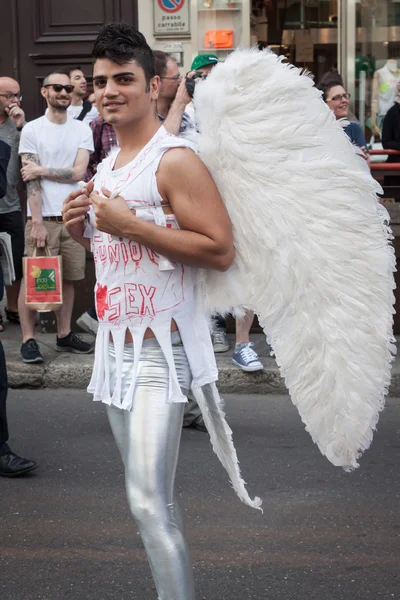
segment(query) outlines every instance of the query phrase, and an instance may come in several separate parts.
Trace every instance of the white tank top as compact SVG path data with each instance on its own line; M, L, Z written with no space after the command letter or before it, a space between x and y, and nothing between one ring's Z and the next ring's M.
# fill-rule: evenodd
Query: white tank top
M131 411L133 407L136 376L144 334L147 328L152 330L160 345L168 363L170 372L169 393L168 402L186 402L186 397L181 393L173 358L170 329L172 319L177 324L193 376L193 385L200 386L216 381L218 376L210 334L208 319L195 299L196 269L169 261L152 250L128 239L102 233L89 224L85 236L90 237L96 272L95 296L99 327L96 339L94 368L88 390L98 400ZM95 180L95 190L100 194L102 186L111 191L113 196L121 195L131 208L135 208L137 217L153 222L160 226L178 228L174 215L165 215L161 206L162 199L158 190L156 175L161 158L168 149L183 146L191 147L190 142L169 134L162 126L135 159L121 169L113 170L118 152L104 160L99 167ZM121 396L121 377L125 334L127 330L131 332L134 344L132 384L125 396ZM111 396L109 374L109 343L110 333L114 343L117 363L117 378L115 388ZM89 222L94 224L94 219L89 215Z

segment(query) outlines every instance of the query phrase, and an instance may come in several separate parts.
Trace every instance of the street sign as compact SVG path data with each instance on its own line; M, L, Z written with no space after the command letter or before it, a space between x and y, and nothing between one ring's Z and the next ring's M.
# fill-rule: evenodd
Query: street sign
M185 0L158 0L159 5L162 10L168 13L173 13L177 12L181 9L182 9L185 3Z
M190 34L190 0L153 0L154 14L154 35L158 37L166 35L170 37L185 37Z

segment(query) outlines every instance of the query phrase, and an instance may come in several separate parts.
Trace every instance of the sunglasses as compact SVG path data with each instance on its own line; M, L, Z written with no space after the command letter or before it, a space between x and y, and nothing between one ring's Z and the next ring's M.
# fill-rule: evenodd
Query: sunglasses
M46 87L53 87L53 88L56 93L59 93L63 90L65 90L67 94L71 94L72 93L74 89L74 85L70 84L65 85L59 84L47 84L42 87L48 88Z

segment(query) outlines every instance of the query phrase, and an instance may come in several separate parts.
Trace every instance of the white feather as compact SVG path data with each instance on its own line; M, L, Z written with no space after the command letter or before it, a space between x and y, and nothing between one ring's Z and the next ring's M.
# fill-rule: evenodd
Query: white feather
M271 345L291 396L307 429L323 454L335 465L353 470L362 451L369 447L390 381L390 366L395 349L392 332L395 260L386 210L377 201L380 186L372 179L365 161L358 155L309 77L269 52L251 49L234 51L225 62L217 65L206 80L197 84L194 99L199 133L197 140L200 155L214 177L232 220L236 252L235 263L227 273L201 272L201 297L208 311L225 313L244 305L255 310Z

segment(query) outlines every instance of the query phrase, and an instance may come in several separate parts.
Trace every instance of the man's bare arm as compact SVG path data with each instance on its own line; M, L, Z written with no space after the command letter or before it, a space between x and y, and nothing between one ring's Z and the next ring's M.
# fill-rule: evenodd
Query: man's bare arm
M181 229L177 230L158 226L136 217L127 207L126 202L121 198L106 200L95 194L91 195L96 217L96 227L100 230L113 235L120 235L141 243L173 261L193 266L224 271L233 263L234 250L231 225L227 212L217 189L206 167L192 151L184 148L177 148L167 152L161 161L157 176L159 191L164 200L170 204Z
M25 182L42 177L60 183L68 183L77 182L83 180L89 160L90 152L85 149L79 149L73 166L65 168L42 167L29 161L23 161L23 167L21 171L22 177Z
M191 99L187 92L185 80L182 80L177 92L176 96L168 112L168 114L163 124L166 130L170 133L177 136L179 133L182 121L183 115L185 111L187 105L190 103Z
M33 239L38 247L44 247L48 234L46 229L43 224L42 211L42 197L40 179L34 179L27 182L27 200L31 212L32 224L31 238ZM29 161L39 166L39 159L38 155L30 153L21 153L21 161Z

